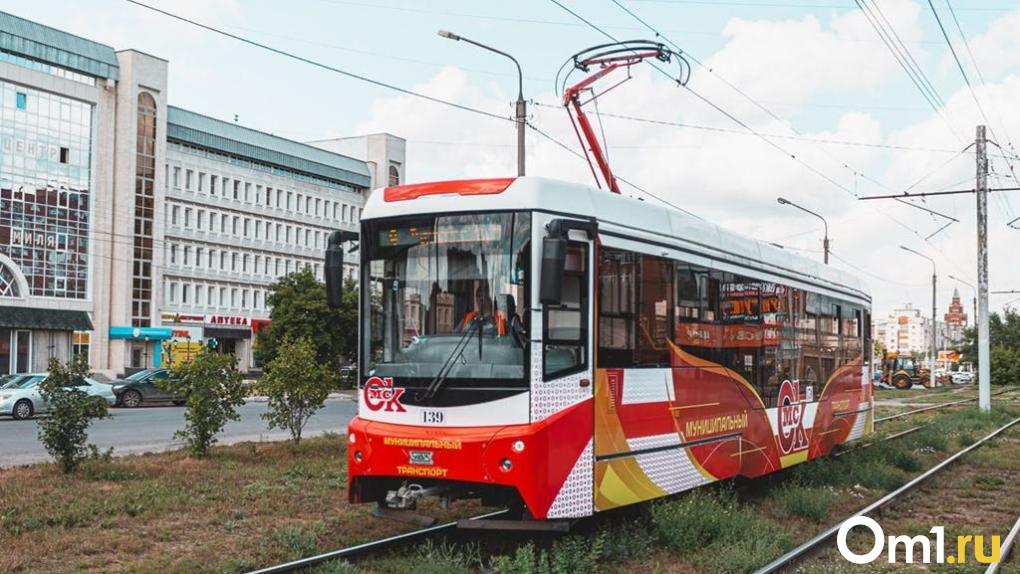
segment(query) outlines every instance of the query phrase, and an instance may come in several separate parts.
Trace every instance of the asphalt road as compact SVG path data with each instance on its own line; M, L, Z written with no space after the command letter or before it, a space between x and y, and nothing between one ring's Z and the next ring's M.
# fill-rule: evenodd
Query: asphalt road
M89 440L103 450L113 446L115 455L165 451L180 448L181 441L173 438L174 432L184 426L184 407L154 406L131 409L123 408L110 408L112 418L95 421L89 429ZM38 427L35 419L20 421L0 416L0 468L51 460L38 440ZM267 410L264 402L249 402L240 408L241 420L228 423L223 433L218 435L219 445L248 441L282 440L289 438L289 433L278 429L268 430L265 422L259 415ZM347 398L328 399L324 407L308 421L302 436L314 436L328 431L342 433L350 419L356 414L357 403Z

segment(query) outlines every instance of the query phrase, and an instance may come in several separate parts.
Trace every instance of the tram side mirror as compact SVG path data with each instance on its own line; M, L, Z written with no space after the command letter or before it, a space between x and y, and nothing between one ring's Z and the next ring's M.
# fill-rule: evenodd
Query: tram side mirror
M562 284L566 255L566 239L559 237L544 237L542 247L542 257L539 298L542 304L557 305L561 304L563 288Z
M344 257L343 242L357 239L357 234L352 232L334 231L328 238L324 264L324 275L328 307L339 308L342 302L343 271Z

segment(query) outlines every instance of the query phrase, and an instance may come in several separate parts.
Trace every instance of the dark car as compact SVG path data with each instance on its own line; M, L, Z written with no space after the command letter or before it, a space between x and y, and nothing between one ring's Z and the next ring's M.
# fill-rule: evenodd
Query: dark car
M164 387L163 383L169 380L170 376L168 369L146 369L133 374L125 379L114 381L112 384L114 392L117 398L117 405L132 408L141 406L147 403L171 402L178 406L184 404L185 399L175 395Z

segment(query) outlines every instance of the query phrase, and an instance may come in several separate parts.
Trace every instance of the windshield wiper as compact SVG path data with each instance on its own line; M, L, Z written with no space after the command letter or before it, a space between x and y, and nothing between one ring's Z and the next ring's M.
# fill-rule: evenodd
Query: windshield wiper
M471 334L473 329L478 328L481 334L481 319L480 315L475 315L455 345L451 353L444 362L434 378L424 392L416 394L415 399L420 402L420 401L434 397L453 369L457 359L461 356L469 343Z

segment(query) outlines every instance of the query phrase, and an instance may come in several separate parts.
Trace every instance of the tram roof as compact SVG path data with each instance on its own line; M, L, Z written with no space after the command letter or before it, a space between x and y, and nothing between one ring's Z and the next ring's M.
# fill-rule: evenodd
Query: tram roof
M442 181L383 188L371 193L362 215L363 220L422 214L510 210L538 210L598 220L601 230L616 229L618 233L632 235L637 241L660 238L663 243L681 243L709 257L738 265L763 262L767 267L794 273L804 278L853 290L870 300L870 292L866 284L857 276L788 251L765 241L750 238L675 209L584 185L546 178L529 176L503 179Z

